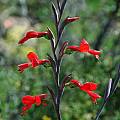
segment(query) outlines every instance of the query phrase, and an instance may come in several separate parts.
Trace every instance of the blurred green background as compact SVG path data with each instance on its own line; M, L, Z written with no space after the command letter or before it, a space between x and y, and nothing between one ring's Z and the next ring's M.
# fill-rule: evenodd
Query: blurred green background
M51 69L45 69L44 67L40 67L35 69L27 69L24 73L20 74L17 70L17 65L23 63L27 61L26 54L31 51L33 51L37 53L41 59L46 58L48 52L51 54L50 49L50 45L49 41L43 38L36 40L31 40L21 46L18 46L17 42L22 38L25 32L29 30L42 31L46 31L48 26L55 32L54 20L53 14L51 8L51 4L52 0L0 0L0 120L56 120L56 115L53 108L52 101L50 100L47 107L40 106L40 107L33 106L26 116L20 116L21 106L22 108L21 100L22 96L29 94L30 95L35 95L48 92L44 85L48 84L53 85L53 78ZM99 87L97 91L101 96L103 96L106 85L111 77L114 78L116 73L117 66L120 62L120 9L119 0L68 0L65 10L64 14L63 19L67 16L80 16L80 21L71 24L67 26L63 35L63 41L67 40L72 41L70 44L79 45L80 41L83 37L89 42L92 48L98 49L102 51L102 54L99 62L92 56L87 56L83 54L76 53L69 56L66 55L63 61L61 73L61 80L65 74L69 74L72 73L74 78L79 80L83 83L87 81L93 81L99 84ZM81 91L77 88L71 89L66 87L61 106L63 120L91 120L94 118L99 107L102 102L102 99L98 101L97 105L93 104L87 94ZM120 120L120 83L114 95L105 108L101 117L101 120ZM55 0L52 2L56 2Z

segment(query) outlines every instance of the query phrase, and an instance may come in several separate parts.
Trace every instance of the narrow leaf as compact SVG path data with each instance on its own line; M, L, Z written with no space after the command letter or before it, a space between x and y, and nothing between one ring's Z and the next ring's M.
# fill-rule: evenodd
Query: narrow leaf
M52 7L55 19L55 22L57 26L58 20L58 13L56 8L54 4L55 3L52 3Z
M61 6L59 0L57 0L57 4L59 12L61 11Z
M71 77L72 74L65 76L61 84L60 88L61 96L62 94L62 93L64 89L65 85L68 81L72 79L72 75Z
M63 0L61 7L61 16L63 12L66 4L67 0Z
M47 86L48 89L50 93L54 103L56 106L55 94L51 87Z
M106 89L104 96L104 100L105 100L110 96L112 85L113 82L111 78L110 79Z
M47 28L51 37L50 38L50 39L52 43L53 49L55 46L55 39L54 35L52 31L48 26Z
M59 59L61 59L64 54L65 48L66 48L68 44L67 40L66 42L64 42L59 52Z
M58 37L60 40L60 38L62 34L66 24L65 24L64 20L60 25L59 28L59 32ZM70 16L65 17L68 18Z
M53 58L48 54L47 53L48 58L51 63L51 65L55 72L55 62Z

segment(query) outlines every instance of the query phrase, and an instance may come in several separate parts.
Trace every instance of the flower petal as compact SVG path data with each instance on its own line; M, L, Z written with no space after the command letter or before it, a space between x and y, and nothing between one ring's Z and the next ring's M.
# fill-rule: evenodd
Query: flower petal
M81 52L88 52L90 48L89 44L88 43L85 39L82 39L81 43L80 44L80 49L79 47L80 51Z
M50 63L50 61L45 59L41 60L39 60L39 65L41 65L45 63Z
M102 97L98 94L91 91L86 91L91 98L93 102L93 103L97 103L97 99L101 98Z
M35 99L34 96L26 95L28 96L23 96L22 101L22 103L26 105L30 105L35 103Z
M27 105L22 107L22 111L30 110L29 109L33 106L31 105Z
M28 31L24 37L18 42L18 44L22 44L28 40L32 38L38 38L48 35L48 32L40 32L32 31Z
M88 82L84 84L80 87L81 90L85 90L92 91L97 89L97 84L92 82Z
M28 31L24 37L18 42L18 44L22 44L28 40L28 39L32 38L36 38L38 35L39 34L35 31Z
M27 56L27 57L30 61L32 63L32 67L34 67L38 66L39 62L39 58L36 53L32 52L29 52Z
M19 71L22 73L25 69L29 68L31 64L29 63L25 63L18 65L19 70L18 68L18 72Z
M75 85L80 88L82 84L77 80L72 80L69 82Z
M99 59L99 54L100 56L101 52L96 50L90 49L88 52L96 57L96 59Z
M38 107L41 103L41 99L40 96L35 96L35 103Z
M21 115L25 115L25 114L27 110L31 109L32 105L26 105L22 107L22 111Z
M80 52L80 50L78 46L68 46L67 49L69 49L73 51L77 51Z

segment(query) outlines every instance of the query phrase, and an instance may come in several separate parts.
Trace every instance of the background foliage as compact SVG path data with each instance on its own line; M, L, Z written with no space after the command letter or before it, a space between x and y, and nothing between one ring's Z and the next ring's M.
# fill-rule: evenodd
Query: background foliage
M45 31L48 25L55 32L55 27L53 23L53 17L51 7L51 1L49 0L0 0L0 120L28 120L32 119L37 120L56 120L55 115L53 107L50 100L47 107L34 107L30 110L26 116L22 117L19 115L22 104L21 103L21 97L27 94L34 95L47 92L47 89L43 86L46 84L52 84L52 74L51 69L39 68L26 70L22 75L17 70L17 65L26 61L26 55L29 51L33 51L38 53L40 58L46 58L46 54L50 52L50 45L48 40L47 42L44 38L36 40L32 40L28 41L25 45L18 47L17 43L22 36L27 31L31 29L38 31ZM63 68L61 74L61 79L66 74L72 73L74 78L80 80L81 82L90 81L94 81L99 84L99 88L97 92L101 95L103 95L105 86L111 76L114 78L117 65L120 61L120 12L118 3L114 0L99 0L101 1L93 0L68 0L65 11L64 17L68 16L80 16L80 21L74 23L68 26L67 27L63 35L63 41L70 40L71 44L78 45L80 41L84 36L90 44L92 48L98 48L102 51L102 55L100 61L96 61L94 57L81 54L74 54L70 56L66 55L63 61ZM61 108L63 116L63 120L92 120L96 113L102 100L103 99L99 100L97 105L95 105L91 102L89 98L84 92L80 92L79 89L75 88L74 89L66 88L64 94L62 103ZM115 94L105 108L101 117L102 120L120 120L120 104L119 100L120 90L120 83Z

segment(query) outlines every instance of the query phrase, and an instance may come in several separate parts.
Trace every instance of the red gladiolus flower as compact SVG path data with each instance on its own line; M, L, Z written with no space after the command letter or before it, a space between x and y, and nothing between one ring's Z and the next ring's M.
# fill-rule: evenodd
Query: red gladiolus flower
M65 23L68 23L73 22L77 20L79 20L80 17L69 17L65 19Z
M34 52L29 52L27 56L27 57L30 62L18 65L19 70L21 73L26 69L32 66L32 68L34 68L40 65L44 65L46 63L50 64L50 61L45 59L41 60L39 58Z
M102 97L98 94L93 92L93 91L97 89L97 84L92 82L86 82L85 84L81 84L79 81L75 80L72 80L69 82L75 85L81 89L79 90L81 90L87 93L91 98L93 102L93 103L97 103L96 100Z
M101 52L96 50L91 49L89 44L88 43L85 39L83 39L80 44L80 46L69 46L67 49L74 51L81 52L86 52L91 54L95 56L97 60L98 58L99 60L99 54L100 56Z
M47 35L49 35L49 33L47 32L40 32L32 31L28 31L24 37L18 42L18 44L22 44L28 40L32 38L38 38L43 37Z
M45 103L46 100L44 99L46 99L48 95L46 94L42 94L40 95L34 96L26 95L28 96L24 96L23 95L22 102L24 105L22 108L22 115L24 115L25 114L27 110L31 109L32 105L35 104L36 106L40 106L42 103L43 105L47 103Z

